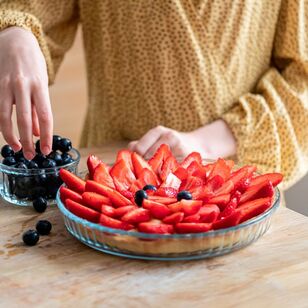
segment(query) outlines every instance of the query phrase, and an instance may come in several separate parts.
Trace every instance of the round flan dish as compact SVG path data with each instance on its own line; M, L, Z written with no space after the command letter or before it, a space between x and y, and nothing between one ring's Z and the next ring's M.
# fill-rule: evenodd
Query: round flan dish
M84 179L65 169L60 170L60 176L65 184L60 187L57 196L57 203L68 231L81 242L93 248L110 254L132 258L154 260L190 260L218 256L244 247L255 241L267 231L270 225L272 216L280 202L280 195L277 186L284 177L279 173L258 174L255 166L249 165L237 168L232 160L219 159L215 161L204 161L199 153L193 152L180 161L175 158L167 145L163 144L150 160L146 160L136 153L125 150L119 151L114 166L109 166L92 154L87 159L88 171Z

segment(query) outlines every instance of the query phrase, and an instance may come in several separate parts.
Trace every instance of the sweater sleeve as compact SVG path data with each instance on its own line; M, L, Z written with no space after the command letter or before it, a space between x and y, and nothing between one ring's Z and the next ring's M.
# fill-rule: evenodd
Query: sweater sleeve
M278 22L272 56L273 60L273 65L262 77L258 83L254 92L246 94L240 97L231 110L227 111L222 118L228 123L238 142L237 156L240 163L256 164L262 172L278 171L283 173L285 179L282 188L286 189L303 177L307 173L308 167L308 0L282 0L282 4Z
M54 82L55 75L63 59L65 53L72 45L75 35L79 19L77 1L75 0L55 0L51 1L45 0L35 0L31 1L25 0L0 0L0 31L11 26L21 27L32 32L36 37L45 58L47 66L50 85Z

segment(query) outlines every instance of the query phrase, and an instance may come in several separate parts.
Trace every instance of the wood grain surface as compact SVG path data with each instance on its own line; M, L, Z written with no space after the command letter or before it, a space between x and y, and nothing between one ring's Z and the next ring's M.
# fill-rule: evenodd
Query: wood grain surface
M1 201L0 206L0 307L151 307L308 307L308 218L285 208L280 208L275 215L271 228L259 241L246 248L228 255L207 260L172 262L160 262L131 260L107 255L84 246L66 232L62 218L56 206L51 206L44 214L38 214L31 208L15 207ZM24 231L34 227L38 219L48 219L53 223L51 235L42 237L35 247L27 247L22 244L21 236ZM112 161L119 145L112 145L100 149L82 150L84 157L90 152L98 154L107 161ZM84 160L81 165L82 170L84 165Z

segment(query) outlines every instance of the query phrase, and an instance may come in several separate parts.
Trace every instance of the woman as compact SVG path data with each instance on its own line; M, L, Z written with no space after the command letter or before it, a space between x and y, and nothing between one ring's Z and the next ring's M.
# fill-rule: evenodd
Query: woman
M129 147L147 156L152 154L161 142L168 143L179 156L196 149L207 157L224 157L236 154L241 163L256 164L263 171L281 171L285 176L285 187L289 187L308 171L308 2L304 0L220 0L216 1L198 0L92 0L57 0L51 1L1 0L0 7L0 127L6 141L16 150L23 146L26 158L32 158L34 154L32 135L41 135L41 149L44 154L50 153L52 133L52 117L48 93L48 85L54 82L55 75L66 51L72 44L78 23L82 25L86 55L89 95L89 105L81 142L82 146L98 145L111 140L124 139L133 140ZM16 104L20 140L13 134L11 120L12 106Z

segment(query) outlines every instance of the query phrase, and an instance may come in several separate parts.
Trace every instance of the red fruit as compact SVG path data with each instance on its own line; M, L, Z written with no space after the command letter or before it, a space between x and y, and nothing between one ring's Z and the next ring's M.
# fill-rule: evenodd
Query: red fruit
M183 208L183 205L181 201L171 204L169 204L168 207L173 213L177 212L181 212Z
M274 187L278 185L283 179L283 175L279 173L270 173L262 175L256 177L252 179L251 184L251 186L257 185L268 181L272 183Z
M201 233L206 232L212 229L212 224L210 223L179 223L175 225L175 228L178 233Z
M134 193L130 191L126 190L127 191L120 191L121 194L128 199L132 199L134 197Z
M68 198L65 202L66 208L75 215L79 217L95 223L96 223L99 221L100 213L81 204L69 199Z
M120 221L116 219L106 216L108 215L101 214L99 218L99 223L104 226L107 227L116 229L129 230L133 229L134 227L134 226L126 222Z
M216 204L220 206L224 206L228 204L230 200L231 197L230 194L223 194L225 195L221 195L208 199L210 200L206 200L206 202L212 204Z
M163 222L163 223L167 224L171 224L173 225L180 222L184 219L184 213L180 212L176 212L178 213L174 213L166 217L162 220Z
M183 182L180 187L179 190L180 191L185 190L190 191L194 190L198 187L203 186L204 182L203 179L199 178L200 177L191 176L189 175L185 183Z
M68 188L64 186L61 186L60 189L60 198L64 204L66 199L70 199L76 202L81 203L82 203L82 196L78 193L74 192L76 191L71 190Z
M138 208L126 213L121 219L123 221L131 224L135 224L149 221L151 218L149 210L142 208Z
M181 180L174 175L175 174L170 173L169 174L166 179L160 186L161 187L170 187L176 189L174 190L178 190L181 185Z
M93 192L84 192L82 195L82 199L84 204L89 207L96 210L96 211L101 212L101 206L104 205L110 205L112 204L109 198Z
M207 188L208 186L209 191L213 191L211 192L218 190L224 183L225 182L223 178L219 175L215 175L215 176L208 180L206 184Z
M212 171L215 165L214 163L209 163L205 165L203 165L203 168L206 174L207 179L208 178Z
M120 150L117 154L117 155L116 159L115 164L122 160L124 160L127 164L131 170L133 170L132 157L131 159L132 153L132 152L126 149L122 149L124 150Z
M178 192L177 190L171 187L161 187L156 191L155 195L164 197L168 197L173 198L177 196L177 192Z
M182 211L184 212L185 216L188 216L196 214L200 209L203 203L201 200L187 200L183 199L179 202L182 204Z
M135 205L127 205L129 206L125 206L118 208L117 207L114 211L114 216L117 217L121 217L127 213L137 208Z
M219 217L221 219L227 217L232 214L235 210L238 204L238 199L235 197L233 197L221 213Z
M188 176L188 171L184 168L180 166L181 167L178 167L174 173L174 175L182 181L186 180Z
M193 199L197 199L198 200L202 199L206 199L206 200L211 198L215 196L211 189L205 185L203 185L190 190L191 193L193 197Z
M128 163L123 160L121 160L115 164L110 171L110 174L112 178L116 188L119 191L125 191L129 189L134 181L136 180L136 178L133 172Z
M86 191L91 192L95 192L104 196L107 196L111 201L114 206L119 207L123 206L130 205L133 203L118 192L106 186L100 184L93 181L87 181L86 184Z
M232 170L235 164L236 163L232 160L225 160L226 165L231 169L229 170Z
M267 210L271 205L271 197L266 197L268 198L262 198L246 202L236 209L236 212L240 213L240 222L242 222L250 219L254 217L259 215Z
M213 223L213 228L214 230L218 229L222 229L232 227L238 225L240 220L241 216L239 212L235 211L230 215L229 216L222 219L218 220L217 221Z
M202 165L202 158L200 154L201 153L195 152L193 152L189 154L183 161L180 165L184 168L187 169L189 165L193 162L197 162L198 164Z
M198 214L191 215L184 218L183 222L186 223L197 223L201 222L200 219L201 218L199 214L197 213Z
M109 173L109 169L107 165L102 162L94 169L93 179L94 181L103 185L107 186L111 188L115 188L115 186L112 178Z
M143 202L143 207L146 209L148 209L153 217L158 219L162 219L171 214L172 213L171 211L166 205L162 204L146 199L144 199Z
M234 190L234 185L233 181L229 179L229 181L228 179L225 183L224 182L222 186L215 191L215 195L229 194L230 193Z
M234 186L233 190L239 190L244 191L246 184L245 185L246 180L251 178L253 174L256 170L256 167L254 166L245 166L232 173L230 179L232 182Z
M85 190L85 186L86 182L74 174L69 171L65 169L60 169L59 175L68 188L78 193L83 193Z
M214 166L209 176L209 179L211 179L215 176L218 175L222 178L224 182L229 179L231 172L230 166L228 165L224 159L219 158L214 164Z
M115 210L112 206L106 205L101 205L101 213L106 215L110 217L114 217L116 216L115 214Z
M143 222L145 223L141 223L138 225L138 229L140 232L158 234L170 234L174 233L174 229L172 225L159 223L147 222Z
M171 204L176 203L177 199L175 198L164 197L158 196L154 195L156 196L150 196L149 194L148 199L149 200L154 201L159 203L167 205Z
M89 175L90 179L93 179L94 172L96 168L101 162L101 161L97 156L93 155L89 155L87 161L87 166L89 171Z
M162 170L162 167L167 158L172 155L171 151L169 146L165 144L162 144L158 149L151 159L148 162L149 164L152 168L154 172L159 176Z
M241 195L240 202L238 203L242 204L250 200L259 198L268 197L272 197L274 194L274 190L273 186L271 182L265 182L252 186L250 186L245 193Z
M200 216L200 222L209 223L215 222L217 219L220 213L220 210L218 206L214 204L206 204L202 206L198 213Z
M164 181L166 180L169 174L174 172L178 167L178 163L174 157L174 156L170 155L165 161L162 166L162 169L160 174L160 178Z

